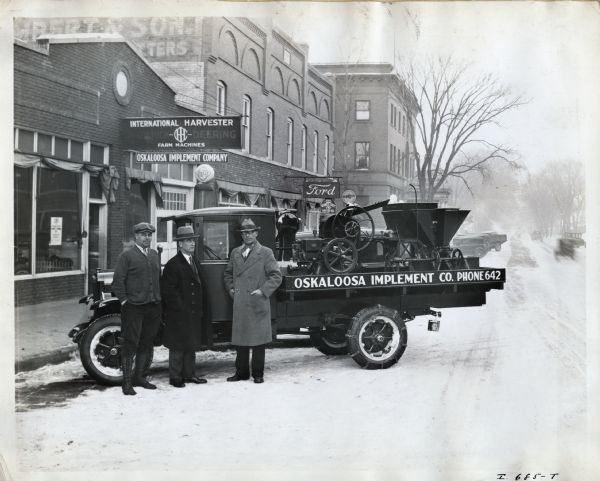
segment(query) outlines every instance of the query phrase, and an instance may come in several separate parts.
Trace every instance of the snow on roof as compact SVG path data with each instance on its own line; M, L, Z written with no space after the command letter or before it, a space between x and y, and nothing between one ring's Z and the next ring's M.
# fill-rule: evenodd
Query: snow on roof
M45 34L41 35L36 38L36 42L45 42L57 44L62 43L73 43L112 42L121 42L128 43L122 35L115 33L71 33L67 34Z

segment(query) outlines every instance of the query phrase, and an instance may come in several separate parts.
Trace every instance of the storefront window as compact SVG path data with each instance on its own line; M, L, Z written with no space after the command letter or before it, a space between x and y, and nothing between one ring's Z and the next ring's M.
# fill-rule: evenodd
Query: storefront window
M69 143L68 139L59 137L55 137L55 151L54 155L59 158L64 159L68 159L68 143Z
M104 147L99 145L91 144L90 151L90 162L94 164L102 165L104 162L104 153L105 149Z
M37 152L41 154L50 155L52 154L52 137L53 136L39 133L38 134Z
M27 169L16 167L14 169L14 275L31 274L32 205L32 183L33 169Z
M81 175L76 173L45 169L38 169L36 223L36 273L80 270L82 241L81 234L80 202L81 194Z
M73 160L79 161L83 161L83 143L81 142L71 140L71 157L69 157Z
M34 152L34 132L21 129L18 129L18 149L23 152Z

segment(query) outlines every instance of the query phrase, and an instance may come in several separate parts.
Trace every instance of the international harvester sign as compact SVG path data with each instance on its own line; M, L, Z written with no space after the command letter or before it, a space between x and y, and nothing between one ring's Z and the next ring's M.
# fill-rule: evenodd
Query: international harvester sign
M154 118L128 118L122 120L122 130L123 142L128 150L136 151L140 162L220 162L227 161L227 154L214 152L215 149L241 149L241 130L240 117L219 117L186 117Z

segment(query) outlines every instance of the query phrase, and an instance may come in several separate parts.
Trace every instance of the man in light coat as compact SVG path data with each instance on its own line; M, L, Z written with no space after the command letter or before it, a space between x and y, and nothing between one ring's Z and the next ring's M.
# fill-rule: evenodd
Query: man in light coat
M282 277L278 264L271 249L260 244L257 240L259 229L250 218L244 218L241 223L240 233L244 244L232 250L228 264L224 272L224 282L233 302L232 344L236 346L236 373L226 380L232 382L250 379L250 348L252 351L252 374L255 383L264 383L265 345L272 341L270 302L269 298L281 283Z
M191 225L178 227L175 239L178 244L179 252L168 261L164 268L161 280L161 290L165 321L165 327L163 337L163 343L169 350L169 374L170 384L178 388L184 387L186 383L202 384L207 383L206 379L196 376L195 369L195 352L201 348L202 344L203 312L204 304L203 287L200 275L200 267L194 255L197 237Z
M134 225L135 245L122 253L118 258L113 277L112 290L121 303L122 333L123 338L122 355L123 381L122 388L124 395L136 395L133 386L140 386L146 389L156 389L156 386L146 379L145 374L149 368L153 358L154 340L159 330L161 318L160 265L158 253L150 248L152 236L156 229L149 223L144 222ZM135 355L135 370L133 370L133 361Z

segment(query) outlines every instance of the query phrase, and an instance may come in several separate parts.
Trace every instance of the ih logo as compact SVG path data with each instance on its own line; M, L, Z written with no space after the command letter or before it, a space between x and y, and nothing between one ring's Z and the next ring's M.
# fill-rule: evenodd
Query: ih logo
M174 132L173 136L178 142L182 142L186 141L188 137L188 132L186 131L188 130L183 127L178 127Z

